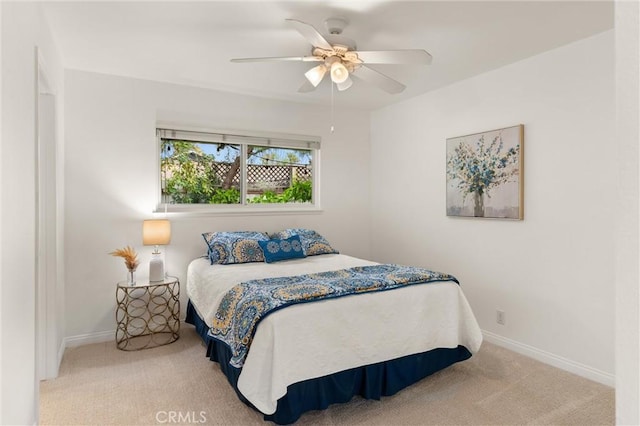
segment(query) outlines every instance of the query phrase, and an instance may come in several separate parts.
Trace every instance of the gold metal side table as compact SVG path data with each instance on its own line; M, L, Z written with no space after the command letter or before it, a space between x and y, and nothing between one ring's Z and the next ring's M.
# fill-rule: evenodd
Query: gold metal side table
M137 283L133 286L124 281L118 282L116 292L117 307L116 312L117 327L116 332L116 341L118 349L131 351L165 345L176 341L179 337L180 319L180 303L179 299L180 287L179 279L172 277L166 277L164 281L143 283Z

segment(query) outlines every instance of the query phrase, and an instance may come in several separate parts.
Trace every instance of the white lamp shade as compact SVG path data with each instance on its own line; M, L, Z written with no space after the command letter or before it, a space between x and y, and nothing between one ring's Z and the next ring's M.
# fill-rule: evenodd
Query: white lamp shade
M349 77L349 73L346 67L341 63L341 62L337 61L332 63L331 68L331 78L334 83L342 83L346 81Z
M325 65L321 64L311 69L305 73L305 76L311 84L315 87L321 82L327 70Z
M353 80L349 77L347 77L347 78L344 82L336 84L339 91L343 91L348 89L349 88L350 88L353 83Z
M171 236L171 229L169 220L165 219L157 219L153 220L143 220L143 245L165 245L169 244Z

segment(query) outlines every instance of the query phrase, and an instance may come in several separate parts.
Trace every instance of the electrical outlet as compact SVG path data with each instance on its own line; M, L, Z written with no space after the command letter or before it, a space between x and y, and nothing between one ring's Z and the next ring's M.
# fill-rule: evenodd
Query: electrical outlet
M501 325L505 325L506 321L505 314L505 312L501 310L496 310L496 322Z

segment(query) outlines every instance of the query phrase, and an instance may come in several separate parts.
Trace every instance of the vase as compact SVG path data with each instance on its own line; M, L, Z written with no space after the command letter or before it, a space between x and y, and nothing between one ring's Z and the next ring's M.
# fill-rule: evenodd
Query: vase
M135 269L128 269L127 278L127 282L129 286L133 286L136 284L135 275Z

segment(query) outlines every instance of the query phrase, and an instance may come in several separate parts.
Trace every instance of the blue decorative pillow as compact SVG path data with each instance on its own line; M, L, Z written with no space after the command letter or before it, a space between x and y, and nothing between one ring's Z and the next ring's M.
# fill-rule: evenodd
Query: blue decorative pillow
M208 254L211 264L230 264L254 262L262 262L265 260L263 252L258 243L260 241L268 241L268 236L264 233L252 231L241 231L237 232L211 232L202 234L205 241L208 247Z
M314 230L299 228L288 228L273 235L272 238L277 238L284 239L289 238L295 235L299 235L303 250L306 256L325 254L335 254L339 253L337 250L333 249L327 240Z
M306 256L303 250L300 237L296 235L286 239L273 239L266 241L258 241L258 243L262 249L266 263L271 263L288 259L305 258Z

